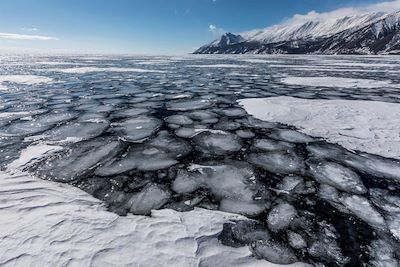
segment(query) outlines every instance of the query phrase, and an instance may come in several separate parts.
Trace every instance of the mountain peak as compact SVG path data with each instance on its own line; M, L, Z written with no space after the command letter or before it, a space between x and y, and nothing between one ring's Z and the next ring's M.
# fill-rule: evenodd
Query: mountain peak
M221 39L216 40L219 46L225 46L234 44L239 43L245 41L245 40L241 35L237 35L230 32L226 32L219 38Z

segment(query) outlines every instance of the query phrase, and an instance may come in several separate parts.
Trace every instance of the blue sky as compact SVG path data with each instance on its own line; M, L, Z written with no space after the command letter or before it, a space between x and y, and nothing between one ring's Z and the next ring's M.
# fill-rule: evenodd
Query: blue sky
M187 53L212 40L223 31L240 32L257 28L263 28L289 19L296 14L306 14L312 10L319 12L326 12L349 6L354 7L366 6L381 2L376 0L234 0L0 0L0 52L17 51L59 52L127 53L140 54L174 54Z

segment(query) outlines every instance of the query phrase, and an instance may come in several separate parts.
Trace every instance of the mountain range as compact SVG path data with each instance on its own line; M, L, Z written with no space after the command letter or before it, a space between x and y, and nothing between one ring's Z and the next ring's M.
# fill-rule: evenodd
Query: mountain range
M239 34L227 33L223 34L220 38L208 44L201 47L194 52L196 54L400 54L400 11L392 13L376 12L365 14L356 14L352 16L348 16L326 19L295 20L279 24L260 30L255 30Z

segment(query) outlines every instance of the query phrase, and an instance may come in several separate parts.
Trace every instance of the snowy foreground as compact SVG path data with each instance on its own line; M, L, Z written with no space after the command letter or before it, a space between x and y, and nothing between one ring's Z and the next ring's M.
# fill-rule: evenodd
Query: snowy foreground
M400 250L400 145L399 57L273 56L266 57L220 56L152 57L63 56L11 57L2 58L0 72L0 265L11 266L257 266L399 266Z
M138 266L265 266L265 261L255 259L246 247L234 248L222 245L214 236L222 230L222 224L230 220L243 218L242 216L203 209L197 209L187 212L179 212L171 210L152 211L151 217L131 215L121 217L105 210L102 202L71 186L40 180L25 174L13 174L0 172L0 237L1 243L0 266L123 266L121 265ZM290 266L306 266L303 264L294 264ZM267 266L278 266L269 263Z

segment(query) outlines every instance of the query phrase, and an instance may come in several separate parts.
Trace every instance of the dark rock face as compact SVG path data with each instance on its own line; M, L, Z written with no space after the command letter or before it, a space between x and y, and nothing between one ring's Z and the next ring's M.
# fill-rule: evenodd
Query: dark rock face
M286 40L278 42L266 42L250 40L246 40L242 36L229 33L223 35L220 40L204 46L193 52L196 54L244 54L248 53L257 54L400 54L400 11L387 16L382 19L364 26L362 25L351 28L332 35L315 38L304 38L292 40ZM230 36L229 41L227 36Z

